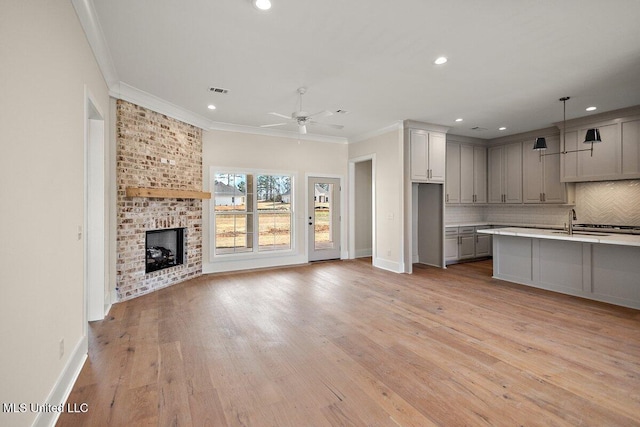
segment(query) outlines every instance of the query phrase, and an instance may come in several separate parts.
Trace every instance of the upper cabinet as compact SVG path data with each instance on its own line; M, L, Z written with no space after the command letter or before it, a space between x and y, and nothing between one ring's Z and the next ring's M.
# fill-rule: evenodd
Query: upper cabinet
M445 201L450 204L455 203L462 203L466 204L483 203L487 203L487 151L485 147L467 144L462 144L455 142L447 142L447 169L446 192Z
M522 152L523 144L520 142L503 145L493 146L488 149L488 199L489 203L522 203Z
M620 118L597 119L593 117L589 123L584 119L575 120L567 123L567 127L564 137L564 150L568 152L561 155L561 181L566 182L599 181L609 180L634 179L640 178L640 116L636 110L635 115L628 113L625 117L624 112L620 112ZM593 153L589 149L592 145L583 143L586 133L589 128L599 128L602 142L593 144ZM599 117L615 117L615 111ZM577 152L570 152L574 150L588 150Z
M635 178L640 177L640 118L637 118L626 121L622 121L621 126L622 160L622 174L625 179L630 178Z
M410 166L411 180L419 182L428 182L445 183L446 156L446 138L444 133L427 131L420 129L409 129L410 155Z
M544 156L545 152L541 152L533 150L534 140L524 142L523 151L523 203L566 203L567 197L566 184L562 183L560 179L560 164L561 160L559 154ZM551 153L558 153L560 150L560 136L546 136L547 148L546 152Z
M460 144L456 143L446 142L446 169L445 192L445 203L460 203L460 180L461 176L460 151Z

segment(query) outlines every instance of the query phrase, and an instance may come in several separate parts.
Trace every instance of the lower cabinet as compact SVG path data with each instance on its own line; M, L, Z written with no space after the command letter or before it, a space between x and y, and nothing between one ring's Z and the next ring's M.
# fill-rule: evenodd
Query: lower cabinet
M475 244L475 257L487 257L492 255L492 242L491 235L476 234L475 235L476 239Z
M450 264L459 261L469 260L491 256L492 250L492 235L476 233L476 230L490 228L490 226L463 226L461 227L445 227L445 263Z

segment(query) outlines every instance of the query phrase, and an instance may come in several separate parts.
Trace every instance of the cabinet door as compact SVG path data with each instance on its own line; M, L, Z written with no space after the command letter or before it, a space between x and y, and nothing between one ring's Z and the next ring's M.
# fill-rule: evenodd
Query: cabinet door
M491 235L480 234L476 234L475 255L477 257L491 256Z
M503 185L506 203L522 203L522 143L513 143L505 146L505 154L504 158L505 162L503 168L504 173L503 178Z
M426 131L410 130L410 155L411 179L417 181L427 181L428 177L427 148L428 150L428 135Z
M445 262L450 261L454 261L458 260L458 239L457 235L453 237L445 237Z
M622 174L626 176L632 175L635 179L640 173L640 120L633 120L635 121L622 122L621 126L622 136L622 156L623 154Z
M488 198L489 203L503 203L503 146L498 146L496 147L490 147L488 150Z
M487 151L485 147L474 147L473 166L474 176L473 180L475 200L476 203L487 203Z
M445 199L446 203L459 203L460 201L460 144L454 143L446 143L446 181L445 179L446 194Z
M524 143L523 154L523 199L524 203L541 203L543 200L543 175L544 163L547 158L540 155L545 151L540 152L532 149L533 143L528 141ZM547 151L553 152L549 146ZM560 157L558 156L548 156L551 157ZM550 138L547 138L547 144Z
M461 145L460 150L460 203L474 203L474 176L473 172L474 162L473 158L474 154L474 150L473 146L467 145Z
M464 259L473 258L475 255L475 234L470 234L468 235L461 235L460 238L459 252L458 255L459 259Z
M445 182L446 160L446 138L444 134L436 133L429 133L428 150L428 167L430 171L429 176L429 182Z
M546 203L562 203L566 202L566 185L560 181L560 163L561 165L560 155L544 156L543 159L543 187L542 191L543 195L543 201ZM559 137L549 137L547 140L548 150L552 153L560 152L560 141Z
M621 173L620 140L618 123L598 127L603 142L594 144L593 157L589 151L578 153L578 171L581 179L613 178ZM585 128L579 131L578 148L583 149L590 148L591 144L583 144L587 129Z
M559 155L561 164L561 180L570 182L578 179L577 153L575 152ZM564 138L564 148L568 151L572 151L583 147L578 147L578 131L568 131L563 135L561 135L561 145L563 136Z

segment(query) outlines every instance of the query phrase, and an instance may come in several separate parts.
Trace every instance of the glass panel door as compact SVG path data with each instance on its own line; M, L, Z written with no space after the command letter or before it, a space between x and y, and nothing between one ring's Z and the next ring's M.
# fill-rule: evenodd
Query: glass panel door
M313 261L340 258L340 184L339 179L331 178L322 178L310 177L308 185L309 209L309 260Z

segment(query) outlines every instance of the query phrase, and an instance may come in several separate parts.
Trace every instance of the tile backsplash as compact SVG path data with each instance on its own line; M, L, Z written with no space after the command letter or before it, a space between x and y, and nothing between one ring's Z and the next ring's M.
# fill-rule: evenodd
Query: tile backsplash
M445 212L445 224L459 224L479 222L489 222L495 224L513 224L563 226L567 221L569 208L574 207L577 214L577 223L590 223L640 226L640 180L622 180L622 181L588 182L576 184L576 206L526 204L520 205L452 206L447 206Z
M640 226L640 180L625 180L621 181L594 182L590 183L578 183L576 187L576 210L579 223L607 224Z

